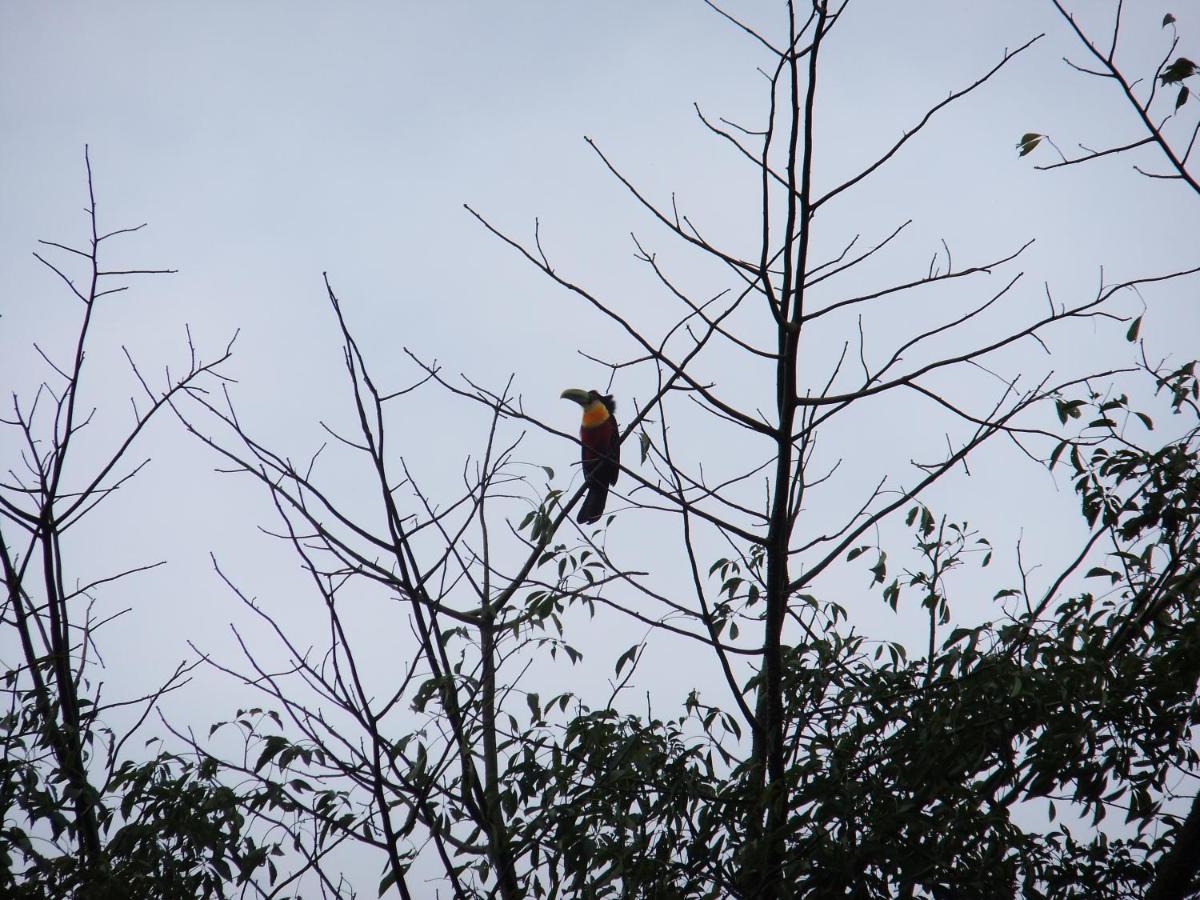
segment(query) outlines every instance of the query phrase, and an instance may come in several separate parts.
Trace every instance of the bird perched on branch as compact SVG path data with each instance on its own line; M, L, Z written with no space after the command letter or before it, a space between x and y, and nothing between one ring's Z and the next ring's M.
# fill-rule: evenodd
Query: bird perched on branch
M588 490L577 517L578 523L587 524L597 521L603 513L610 486L616 483L619 472L620 450L620 435L615 416L615 401L611 395L603 395L595 390L569 389L562 392L561 397L576 402L583 408L580 435L582 446L582 467L585 484Z

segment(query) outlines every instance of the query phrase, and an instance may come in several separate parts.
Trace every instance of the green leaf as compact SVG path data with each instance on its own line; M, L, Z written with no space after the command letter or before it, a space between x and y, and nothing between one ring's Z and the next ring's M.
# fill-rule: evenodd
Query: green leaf
M1165 69L1160 77L1160 81L1163 85L1179 83L1196 73L1196 63L1185 57L1179 57Z
M1056 446L1049 459L1048 468L1053 469L1061 454L1066 447L1070 445L1070 440L1063 440Z
M1180 109L1187 101L1190 93L1187 85L1183 85L1178 93L1175 105L1175 110Z
M392 869L379 883L378 896L381 897L397 882L397 873Z
M1083 405L1084 401L1080 400L1064 401L1060 399L1055 400L1057 414L1062 424L1066 424L1069 418L1081 418L1081 413L1080 409Z
M1140 317L1135 318L1126 333L1126 340L1130 342L1134 342L1137 340L1142 320L1141 315Z
M895 610L897 609L900 592L900 587L898 579L894 579L892 583L884 589L883 596L886 602Z
M1176 19L1172 13L1167 13L1164 17L1162 21L1162 27L1166 27L1167 25L1175 23Z
M848 561L852 561L860 555L868 550L868 546L864 545L851 549L848 553L846 559Z
M615 665L615 673L618 677L622 669L626 663L632 664L637 650L637 645L632 646L619 657Z
M1154 430L1154 425L1150 416L1140 412L1134 413L1148 430Z
M266 738L264 748L259 757L254 767L255 772L259 771L267 762L283 750L287 745L287 740L281 736L273 735Z
M1019 157L1023 157L1033 151L1045 136L1045 135L1030 132L1023 135L1016 145L1019 151Z
M640 454L640 462L645 464L651 445L651 441L648 435L643 431L639 432Z
M546 473L548 479L553 480L555 474L553 468L549 466L543 466L541 467Z
M880 551L876 564L870 570L874 577L872 584L881 584L885 581L886 575L886 552Z

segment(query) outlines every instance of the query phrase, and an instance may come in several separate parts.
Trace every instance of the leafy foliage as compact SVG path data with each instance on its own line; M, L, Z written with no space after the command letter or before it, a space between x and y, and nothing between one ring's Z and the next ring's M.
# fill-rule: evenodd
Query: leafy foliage
M123 761L93 797L103 839L102 856L92 861L69 849L78 827L67 812L71 807L70 787L44 763L45 730L34 698L27 693L25 705L0 721L5 756L0 761L0 807L5 825L0 832L0 894L15 898L119 898L169 900L180 897L221 898L235 895L239 886L263 872L272 884L279 875L273 858L283 855L278 843L256 844L242 810L247 800L219 780L216 761L188 759L161 751L145 762ZM8 672L9 684L17 673Z

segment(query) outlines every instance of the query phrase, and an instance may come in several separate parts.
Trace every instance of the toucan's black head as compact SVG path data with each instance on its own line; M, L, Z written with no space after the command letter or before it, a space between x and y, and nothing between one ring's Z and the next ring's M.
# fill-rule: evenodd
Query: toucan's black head
M562 392L561 397L578 403L585 408L596 402L603 404L610 414L615 413L616 403L612 395L605 395L595 390L569 389Z

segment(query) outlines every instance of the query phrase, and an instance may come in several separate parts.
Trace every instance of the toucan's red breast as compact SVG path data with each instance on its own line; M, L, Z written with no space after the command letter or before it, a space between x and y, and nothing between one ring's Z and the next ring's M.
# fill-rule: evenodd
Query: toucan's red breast
M597 399L592 401L583 409L582 422L582 427L587 428L591 428L600 425L610 418L610 413L604 403Z

